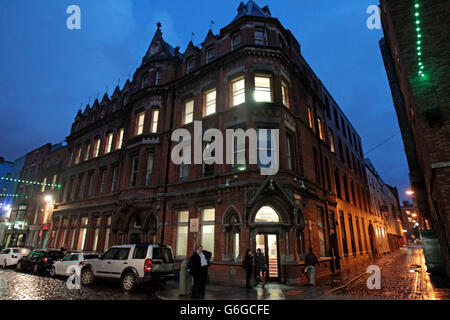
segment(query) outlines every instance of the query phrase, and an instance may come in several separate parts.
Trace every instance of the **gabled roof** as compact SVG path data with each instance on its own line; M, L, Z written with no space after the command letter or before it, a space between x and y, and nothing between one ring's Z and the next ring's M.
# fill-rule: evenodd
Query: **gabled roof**
M112 96L112 99L114 99L120 95L120 89L118 85L117 85Z
M157 24L158 28L156 32L146 54L142 60L146 62L149 61L162 60L167 59L173 56L176 50L166 42L164 40L162 36L161 26L159 23Z
M104 94L103 98L101 102L101 106L102 105L109 102L110 101L109 97L107 93L105 93L105 96Z
M234 22L243 17L246 16L267 17L271 17L271 13L268 6L263 7L265 8L260 8L253 0L249 0L245 6L243 2L241 2L238 8L238 13L236 17L234 18L232 22Z
M203 43L202 42L202 46L203 48L209 44L215 41L216 39L217 41L218 36L214 35L211 29L210 29L206 36L206 37Z
M88 114L91 110L90 106L88 103L86 107L85 106L84 114Z
M192 54L195 53L200 50L198 47L194 46L193 42L191 41L190 41L185 51L184 56L184 57L188 57Z

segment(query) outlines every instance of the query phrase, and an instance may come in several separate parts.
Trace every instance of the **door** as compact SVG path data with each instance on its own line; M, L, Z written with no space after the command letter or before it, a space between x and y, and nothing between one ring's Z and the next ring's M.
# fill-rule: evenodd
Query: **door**
M280 279L279 251L278 240L278 234L258 234L256 238L256 250L260 248L262 252L266 257L268 261L268 267L269 271L267 275L267 281L271 281L278 282Z

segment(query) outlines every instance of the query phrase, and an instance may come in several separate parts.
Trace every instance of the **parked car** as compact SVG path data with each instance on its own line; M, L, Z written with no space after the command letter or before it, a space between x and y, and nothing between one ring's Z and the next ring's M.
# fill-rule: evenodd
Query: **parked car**
M50 276L58 276L56 275L64 276L68 276L72 275L73 271L70 267L77 265L81 268L85 264L86 260L95 259L101 255L94 253L82 252L84 253L73 253L69 254L62 259L54 263L50 270Z
M121 245L112 247L105 253L97 259L86 261L81 273L81 283L84 285L90 285L94 282L95 278L103 278L121 281L122 289L127 292L132 291L138 284L149 283L159 286L167 279L174 277L173 268L173 256L171 247L156 245L140 245L132 244L130 245Z
M16 265L19 260L24 256L28 255L30 251L29 249L23 248L9 248L2 250L0 253L0 262L3 268L10 266Z
M35 250L31 251L28 255L21 258L18 262L16 268L18 270L33 270L37 274L44 270L50 271L53 263L61 259L66 255L62 252L57 250L48 250L42 249L44 250Z

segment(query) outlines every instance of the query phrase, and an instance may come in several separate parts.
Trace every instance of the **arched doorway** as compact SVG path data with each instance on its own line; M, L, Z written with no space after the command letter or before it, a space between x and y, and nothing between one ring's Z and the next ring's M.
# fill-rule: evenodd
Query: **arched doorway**
M372 224L370 223L368 228L370 244L372 253L375 257L378 253L376 249L375 243L376 239L375 238L375 233Z

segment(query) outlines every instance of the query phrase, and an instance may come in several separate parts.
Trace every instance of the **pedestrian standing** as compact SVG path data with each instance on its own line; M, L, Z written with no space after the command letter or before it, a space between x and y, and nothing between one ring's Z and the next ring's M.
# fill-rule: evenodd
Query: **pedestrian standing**
M310 246L309 251L309 253L307 254L305 258L306 272L307 277L309 281L309 285L315 286L315 281L314 277L315 273L315 266L320 264L319 263L318 259L316 256L313 252L313 250Z
M251 288L250 284L251 274L252 276L253 262L253 253L249 248L246 253L245 257L243 261L243 267L246 271L246 288Z
M201 245L199 246L200 252L199 254L201 262L201 266L200 271L201 269L200 290L200 295L204 296L205 295L207 279L208 279L208 269L210 264L210 260L212 255L212 253L206 250L203 250L203 246Z
M195 251L193 253L188 262L188 266L189 272L193 279L192 294L192 298L197 300L200 296L201 280L201 260L200 255L201 251L200 247L197 247Z
M265 286L266 278L268 269L266 256L262 253L261 249L257 249L257 252L254 259L255 261L255 274L257 278L259 278L262 283L262 288L266 287Z

